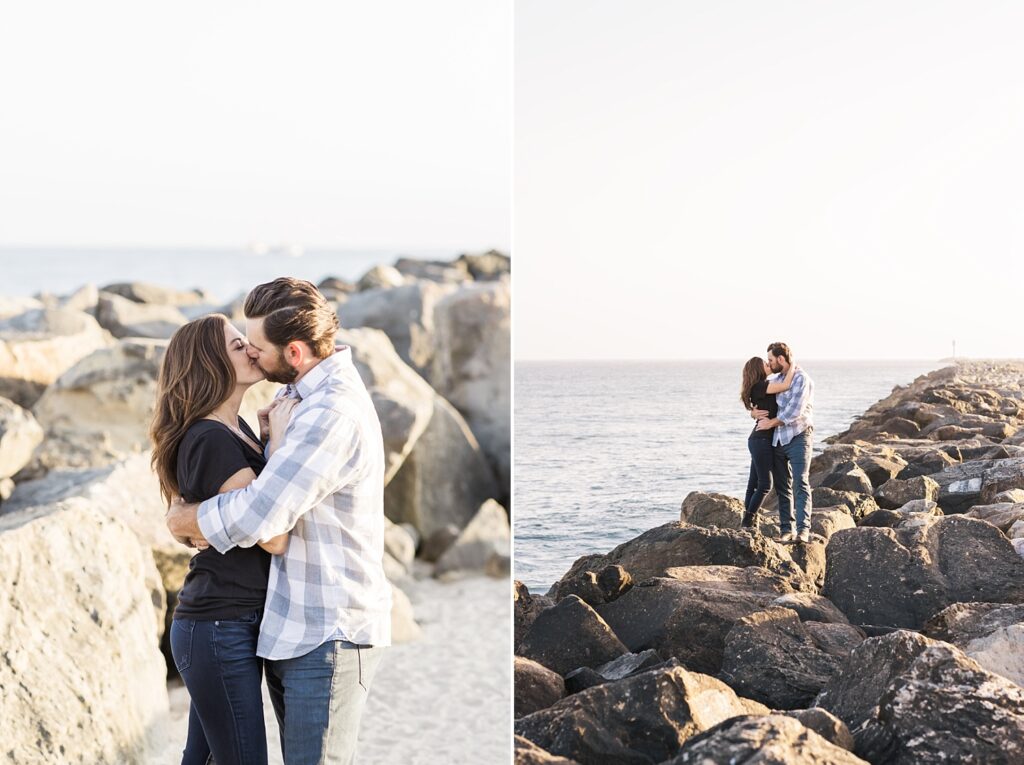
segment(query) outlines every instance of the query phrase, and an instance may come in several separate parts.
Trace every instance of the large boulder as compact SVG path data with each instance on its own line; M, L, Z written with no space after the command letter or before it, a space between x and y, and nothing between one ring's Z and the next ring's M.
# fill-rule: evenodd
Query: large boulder
M436 346L428 378L434 387L462 413L485 453L498 479L503 499L509 496L511 473L511 295L507 280L473 285L460 289L438 301L435 308Z
M1001 502L993 504L973 506L964 516L983 520L995 526L1005 533L1017 522L1024 520L1024 502Z
M516 719L551 706L566 695L565 682L560 675L535 661L517 655L514 659L514 715Z
M744 505L740 500L723 494L695 491L689 493L682 501L679 521L693 525L707 527L731 528L736 529L740 528L744 512Z
M821 479L820 486L838 491L865 494L871 494L873 490L871 481L866 472L853 461L839 464L827 475Z
M574 760L551 754L524 737L515 734L514 739L514 765L579 765Z
M591 607L575 596L568 596L552 607L541 612L533 622L518 649L521 655L536 661L561 675L581 667L593 667L598 666L629 652L605 621Z
M605 683L565 698L551 707L519 719L515 724L515 733L529 739L550 753L570 758L584 765L651 765L675 756L687 740L729 718L745 714L766 714L768 709L755 702L739 698L729 687L712 677L688 671L679 666L646 671L616 682Z
M96 320L116 338L135 337L162 339L169 339L179 327L186 324L188 320L184 314L174 306L155 303L140 303L111 293L101 292L96 309Z
M946 514L967 512L973 506L991 503L996 495L1005 491L1024 487L1024 458L1017 457L1001 459L972 461L953 466L931 476L940 486L938 502Z
M489 465L473 435L461 415L442 397L434 395L432 416L403 463L385 489L385 512L395 523L410 522L425 538L449 524L462 528L468 524L485 501L498 495L498 488Z
M986 603L957 603L936 614L924 627L923 633L932 638L954 644L987 670L1001 675L1024 687L1024 605L1013 605Z
M110 335L102 329L93 317L82 312L65 309L46 310L36 309L0 320L0 395L26 408L31 407L46 388L75 363L95 350L110 344Z
M726 636L720 678L738 693L777 709L794 709L808 707L845 658L864 638L864 634L852 625L802 621L796 611L775 606L739 619Z
M1024 762L1024 689L1001 676L988 672L956 647L902 630L881 637L869 638L856 648L827 684L815 703L840 717L855 735L855 754L869 761L908 765L926 762L972 762L1002 765Z
M621 544L606 554L589 555L578 559L564 576L553 585L549 594L556 598L562 597L562 590L585 571L598 572L610 565L620 565L638 582L653 577L664 576L670 568L713 565L742 567L757 566L784 577L794 589L814 591L815 587L800 566L795 563L787 546L778 544L763 536L730 529L708 529L677 522L671 522L650 530L633 539Z
M102 287L101 292L118 296L136 303L177 306L191 306L209 302L209 296L201 290L193 290L185 291L145 282L125 282L112 284Z
M541 612L555 605L554 601L546 596L531 594L526 585L519 581L514 581L514 598L513 621L514 628L513 647L514 652L519 653L519 647L533 623Z
M358 292L376 289L384 289L402 286L407 283L406 277L392 266L384 265L377 265L372 268L361 277L356 286Z
M0 398L0 479L9 478L19 471L30 460L35 449L43 439L43 430L31 413L5 398Z
M934 502L938 499L939 491L939 485L935 480L927 476L919 476L908 479L891 479L877 489L874 496L879 506L884 509L897 509L914 500L922 500Z
M956 602L1024 603L1024 562L1004 535L989 523L960 516L938 518L923 518L920 523L902 525L896 529L863 527L837 532L828 543L824 594L834 602L854 624L919 629L934 613Z
M630 574L622 566L610 565L596 572L592 571L581 571L578 576L562 582L559 588L560 598L571 594L579 597L585 602L594 607L615 600L632 587L634 583Z
M423 281L401 286L370 289L352 295L338 307L338 316L343 328L369 327L379 329L386 333L400 357L421 375L428 378L436 347L434 315L435 305L454 288L427 281Z
M453 264L463 266L475 281L491 281L500 279L511 272L511 264L509 256L492 249L484 253L474 254L461 254Z
M451 546L442 554L435 567L435 577L454 572L482 572L486 570L490 561L496 556L509 556L511 536L508 514L502 506L493 499L489 499L482 504L476 514Z
M768 607L778 596L791 590L784 581L748 579L745 585L733 580L704 582L680 580L669 576L649 579L634 587L613 602L599 607L598 612L631 652L653 649L666 658L674 657L689 669L710 674L717 674L721 668L726 637L736 622L746 616Z
M447 262L443 261L431 261L401 257L394 264L394 268L405 277L416 280L423 280L441 283L461 284L472 279L466 264L462 261Z
M755 716L739 716L731 718L687 741L677 757L669 761L664 765L708 765L720 763L747 763L759 765L866 765L865 761L843 748L836 745L792 717L779 714Z
M163 722L168 712L165 664L158 648L158 624L162 624L163 599L154 602L154 583L159 580L150 551L139 545L125 524L99 511L94 503L79 498L61 504L0 516L0 639L4 656L0 664L0 716L3 720L2 759L28 765L67 763L114 765L151 761L165 744Z

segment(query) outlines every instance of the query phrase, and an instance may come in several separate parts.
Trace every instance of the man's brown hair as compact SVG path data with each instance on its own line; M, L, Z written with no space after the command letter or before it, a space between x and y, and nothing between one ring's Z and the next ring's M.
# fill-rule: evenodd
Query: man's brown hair
M767 351L774 356L784 358L787 363L791 363L791 351L787 344L780 342L774 342L768 346Z
M308 345L315 356L322 359L330 355L334 348L334 338L340 327L336 313L318 289L310 282L289 277L282 277L256 287L248 294L243 309L246 317L251 319L264 318L263 332L267 339L276 346L283 347L294 341L303 341Z

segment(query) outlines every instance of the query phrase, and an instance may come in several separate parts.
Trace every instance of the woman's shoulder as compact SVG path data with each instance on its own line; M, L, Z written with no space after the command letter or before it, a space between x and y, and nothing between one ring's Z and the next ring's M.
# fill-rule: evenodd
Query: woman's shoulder
M209 419L200 419L189 426L181 442L181 447L194 447L200 444L226 444L233 443L234 439L230 431L221 424Z

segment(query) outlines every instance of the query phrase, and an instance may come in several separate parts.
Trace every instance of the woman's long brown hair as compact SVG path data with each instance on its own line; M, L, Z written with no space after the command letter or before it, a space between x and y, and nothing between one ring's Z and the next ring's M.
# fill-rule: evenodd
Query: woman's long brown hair
M751 392L754 385L766 379L767 376L764 370L764 360L758 357L752 357L745 365L743 369L740 393L740 399L747 410L751 410L753 406L751 399Z
M236 376L226 350L225 329L228 319L223 314L211 314L182 325L171 338L161 365L157 390L155 411L149 434L153 445L151 462L160 484L161 495L168 503L178 496L177 465L178 448L189 427L228 399L235 387Z

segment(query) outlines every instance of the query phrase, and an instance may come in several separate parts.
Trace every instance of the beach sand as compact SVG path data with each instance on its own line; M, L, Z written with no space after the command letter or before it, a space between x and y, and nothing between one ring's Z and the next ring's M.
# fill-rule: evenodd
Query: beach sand
M447 582L424 579L404 584L424 633L419 640L389 648L372 687L362 724L357 761L361 765L506 765L511 759L511 601L509 580L474 576ZM179 682L169 688L171 711L166 749L154 765L178 765L186 734L189 695ZM278 741L277 724L264 687L264 700L271 765L283 763Z

